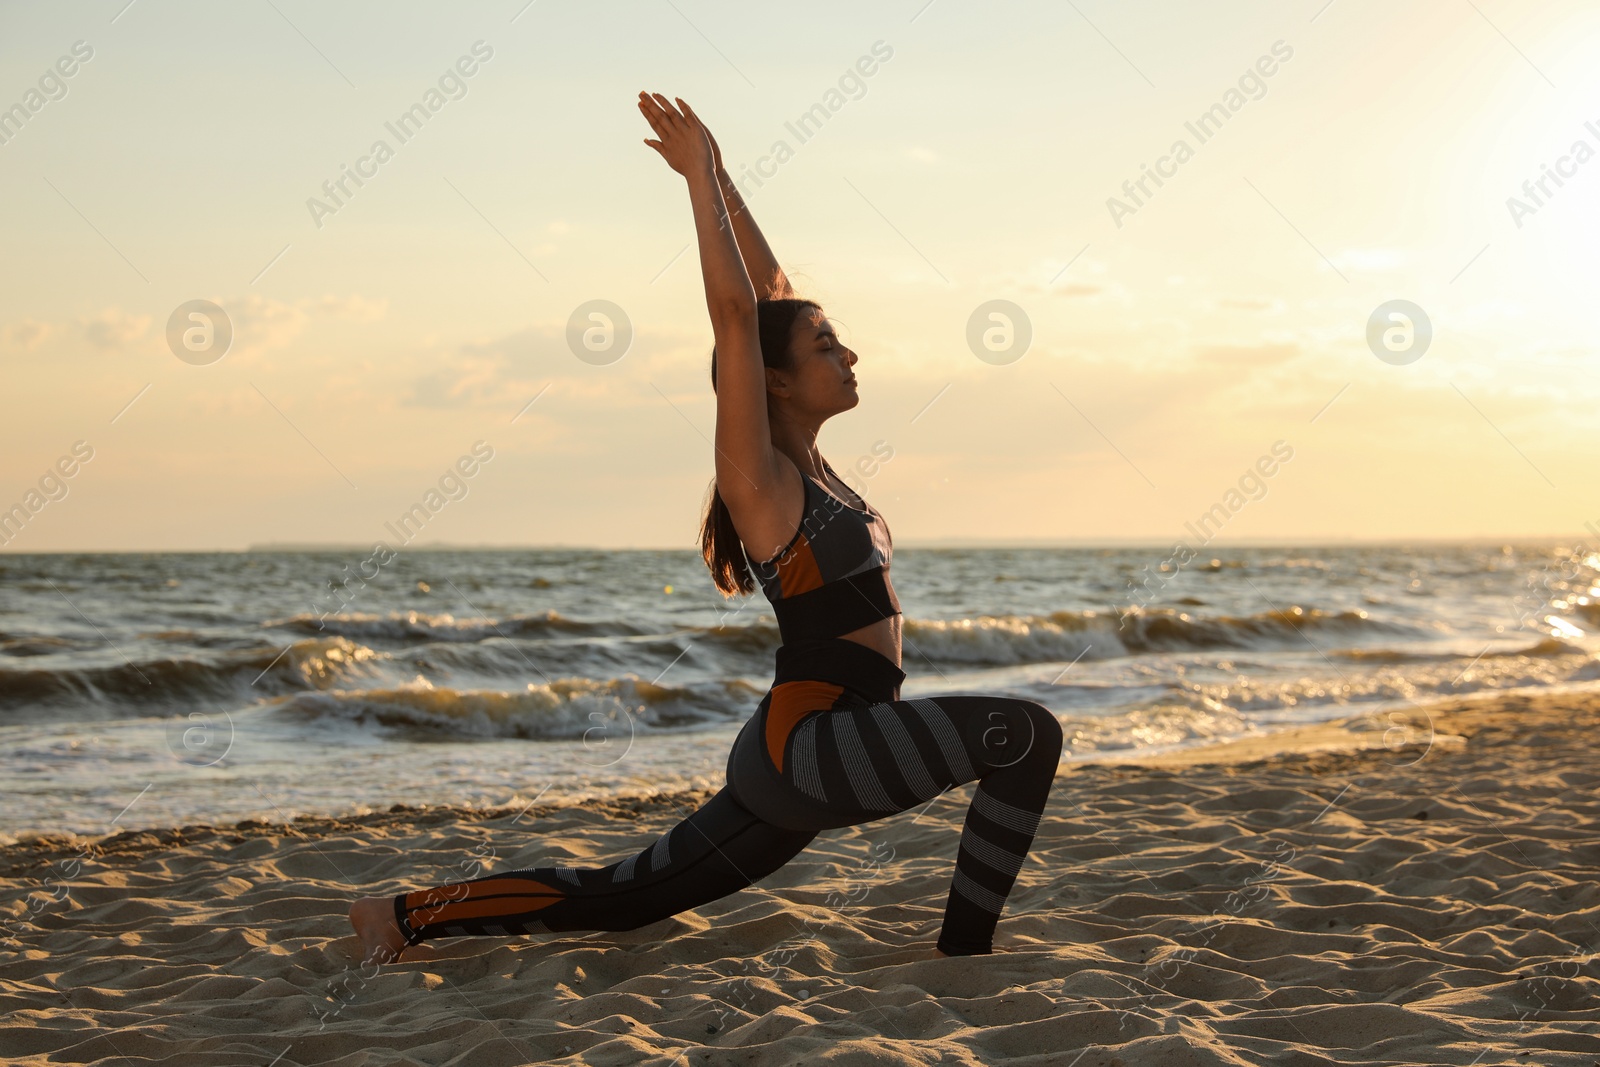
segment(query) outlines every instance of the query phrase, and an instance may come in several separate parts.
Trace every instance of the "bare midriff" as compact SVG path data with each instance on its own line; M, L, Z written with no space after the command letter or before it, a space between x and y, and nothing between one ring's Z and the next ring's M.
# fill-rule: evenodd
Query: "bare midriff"
M840 635L841 639L850 640L870 648L894 663L896 667L901 666L902 630L903 616L897 614L856 630Z

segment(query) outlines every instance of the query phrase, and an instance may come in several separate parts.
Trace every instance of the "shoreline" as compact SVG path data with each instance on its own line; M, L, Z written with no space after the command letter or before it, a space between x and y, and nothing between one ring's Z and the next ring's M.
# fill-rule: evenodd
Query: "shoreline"
M1536 687L1480 691L1427 704L1388 703L1356 714L1197 745L1153 751L1129 757L1125 752L1091 753L1076 759L1063 756L1055 781L1094 768L1123 772L1140 769L1168 772L1179 769L1216 769L1297 761L1318 754L1340 754L1359 759L1365 756L1410 765L1432 757L1434 746L1441 750L1464 745L1468 739L1445 725L1473 714L1498 715L1494 706L1512 699L1527 700L1535 705L1581 703L1587 698L1600 708L1600 680L1552 691ZM698 805L717 791L708 789L597 794L523 807L504 805L489 807L395 803L384 809L365 812L305 813L288 820L247 819L232 823L188 823L178 826L155 826L100 835L24 831L13 841L0 844L0 876L4 876L14 853L116 845L113 855L161 847L201 835L328 832L366 827L385 829L422 817L430 824L463 822L532 821L574 808L623 819L650 818L659 809L682 810L685 804Z

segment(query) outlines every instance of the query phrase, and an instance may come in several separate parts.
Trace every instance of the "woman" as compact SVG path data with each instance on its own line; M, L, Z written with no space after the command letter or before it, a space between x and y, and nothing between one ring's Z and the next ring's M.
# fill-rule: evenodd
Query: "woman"
M945 956L989 953L1000 912L1029 850L1059 762L1063 734L1053 714L1036 702L972 695L901 701L901 616L889 578L892 542L882 515L850 492L819 453L815 439L824 420L857 405L856 354L842 344L817 304L797 298L723 167L716 142L687 104L641 93L638 105L659 138L644 141L688 182L713 333L712 382L717 399L714 484L702 530L702 553L719 589L729 595L755 589L748 559L777 616L781 637L773 685L732 745L724 789L644 850L605 867L518 870L392 896L361 898L349 913L370 962L389 962L410 945L435 937L635 929L739 891L777 870L807 846L819 831L867 822L925 804L947 789L978 781L963 829L937 950Z

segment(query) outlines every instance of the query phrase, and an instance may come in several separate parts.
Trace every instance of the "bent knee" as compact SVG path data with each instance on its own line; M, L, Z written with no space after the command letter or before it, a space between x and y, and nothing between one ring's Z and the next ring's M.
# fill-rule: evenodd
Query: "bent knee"
M1016 698L1000 698L988 704L986 713L972 719L975 759L991 768L1046 765L1053 771L1062 750L1063 734L1059 722L1049 709L1035 702Z
M1052 711L1043 705L1033 701L1019 701L1024 705L1031 724L1034 730L1034 740L1029 754L1036 754L1042 759L1047 756L1058 758L1063 750L1064 734L1060 721Z

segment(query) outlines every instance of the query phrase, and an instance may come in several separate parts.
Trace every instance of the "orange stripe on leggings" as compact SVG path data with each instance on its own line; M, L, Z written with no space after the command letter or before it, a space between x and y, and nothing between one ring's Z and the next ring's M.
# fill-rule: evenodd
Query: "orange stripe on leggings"
M558 889L531 879L504 878L417 891L407 895L405 903L408 914L412 913L412 926L428 925L443 921L446 914L451 919L475 918L488 916L518 914L539 910L564 898L565 894Z
M779 773L783 771L783 752L787 738L798 722L810 712L831 708L844 689L840 686L813 680L781 683L773 688L767 712L766 739L768 750Z
M410 922L413 928L468 919L502 917L520 915L539 910L555 902L556 898L538 897L498 897L479 901L447 902L433 908L424 908L410 914Z

